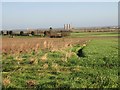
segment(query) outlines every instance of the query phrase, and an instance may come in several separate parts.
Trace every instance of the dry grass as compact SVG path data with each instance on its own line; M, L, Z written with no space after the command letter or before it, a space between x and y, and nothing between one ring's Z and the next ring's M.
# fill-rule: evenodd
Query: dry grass
M5 87L9 85L11 82L9 78L4 78L3 80L3 84Z
M38 60L34 58L31 58L30 60L30 64L38 64Z
M45 54L41 57L41 61L45 62L47 59L47 53Z
M34 87L36 85L36 81L34 80L29 80L26 82L28 88L29 87Z
M44 64L43 67L45 69L49 68L48 67L48 64Z
M36 37L32 38L4 38L3 36L2 41L2 53L10 53L14 54L15 53L19 54L20 53L24 53L29 52L33 50L36 52L40 49L48 49L52 51L62 50L60 49L70 47L74 44L82 44L91 39L89 38L34 38Z

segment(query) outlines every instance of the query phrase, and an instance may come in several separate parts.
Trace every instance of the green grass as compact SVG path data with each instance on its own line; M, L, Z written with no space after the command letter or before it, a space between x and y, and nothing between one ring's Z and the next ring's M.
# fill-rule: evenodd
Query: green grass
M70 37L88 37L95 36L99 37L106 36L118 36L118 33L116 32L77 32L79 33L75 32L72 32Z
M63 87L70 88L117 88L118 86L118 40L114 38L112 39L102 39L94 40L90 41L87 45L83 50L85 57L79 57L76 55L78 50L83 46L78 45L74 45L74 46L65 50L50 52L52 51L45 51L41 50L40 49L38 53L33 52L17 55L3 55L2 65L3 67L3 72L2 70L3 77L3 81L5 77L9 79L11 83L7 84L8 85L3 85L3 87L8 88L29 88L33 87L40 88L65 88ZM41 57L45 55L47 52L47 60L43 61L42 62ZM33 57L37 63L32 63L31 65L30 61ZM31 85L33 86L28 86L31 84L27 84L28 80L29 82L31 80L35 82ZM67 52L68 54L72 53L70 57L66 57ZM47 68L44 67L47 65Z

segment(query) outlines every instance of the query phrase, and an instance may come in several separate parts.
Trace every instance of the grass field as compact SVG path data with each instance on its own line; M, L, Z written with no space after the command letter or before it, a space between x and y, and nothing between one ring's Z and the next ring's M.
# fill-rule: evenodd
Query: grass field
M17 53L11 54L2 54L2 63L3 85L2 83L3 88L116 88L119 86L118 77L118 38L109 36L117 36L117 34L105 33L72 33L71 37L85 37L89 35L92 36L100 36L100 38L96 38L89 40L85 43L81 45L79 44L72 44L74 45L59 50L53 51L46 49L42 50L40 49L39 48L37 52L33 51L27 53L15 54ZM79 56L80 53L78 52L81 48L82 50L82 54L84 55ZM108 38L101 38L102 36L106 36Z
M78 33L74 32L70 34L72 35L69 37L102 37L107 36L105 37L110 36L118 36L118 32L83 32L79 33L78 31Z

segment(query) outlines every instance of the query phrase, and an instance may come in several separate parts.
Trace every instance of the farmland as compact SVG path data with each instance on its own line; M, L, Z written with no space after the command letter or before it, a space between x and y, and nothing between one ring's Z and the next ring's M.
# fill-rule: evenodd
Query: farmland
M32 37L34 38L30 37L32 38L3 38L2 41L2 49L3 53L16 53L14 52L19 53L23 52L36 51L36 53L38 49L48 49L53 51L54 50L58 50L62 48L65 48L73 44L77 44L77 43L81 44L86 43L84 42L90 39L88 38L81 39L79 38L73 38L75 39L69 38L57 38L59 39L51 38L38 38Z
M5 37L7 36L2 37L2 72L3 76L2 81L2 87L5 88L59 88L116 88L119 86L118 79L118 37L117 39L118 34L117 33L105 32L89 32L91 33L85 32L87 33L71 33L71 36L66 37L62 38L50 38L28 37L17 37L11 38ZM82 54L78 51L82 49Z

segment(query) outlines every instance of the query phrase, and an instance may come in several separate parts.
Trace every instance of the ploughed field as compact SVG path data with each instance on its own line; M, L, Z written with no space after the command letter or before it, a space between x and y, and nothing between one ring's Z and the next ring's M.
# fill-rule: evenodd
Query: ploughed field
M33 88L39 89L44 88L42 89L49 88L118 88L120 85L119 86L118 75L118 49L119 51L118 45L118 41L117 34L107 33L72 33L72 36L65 38L49 38L27 37L17 37L11 38L3 37L2 40L2 47L1 49L3 50L2 57L2 87L11 89L12 88L18 89Z

